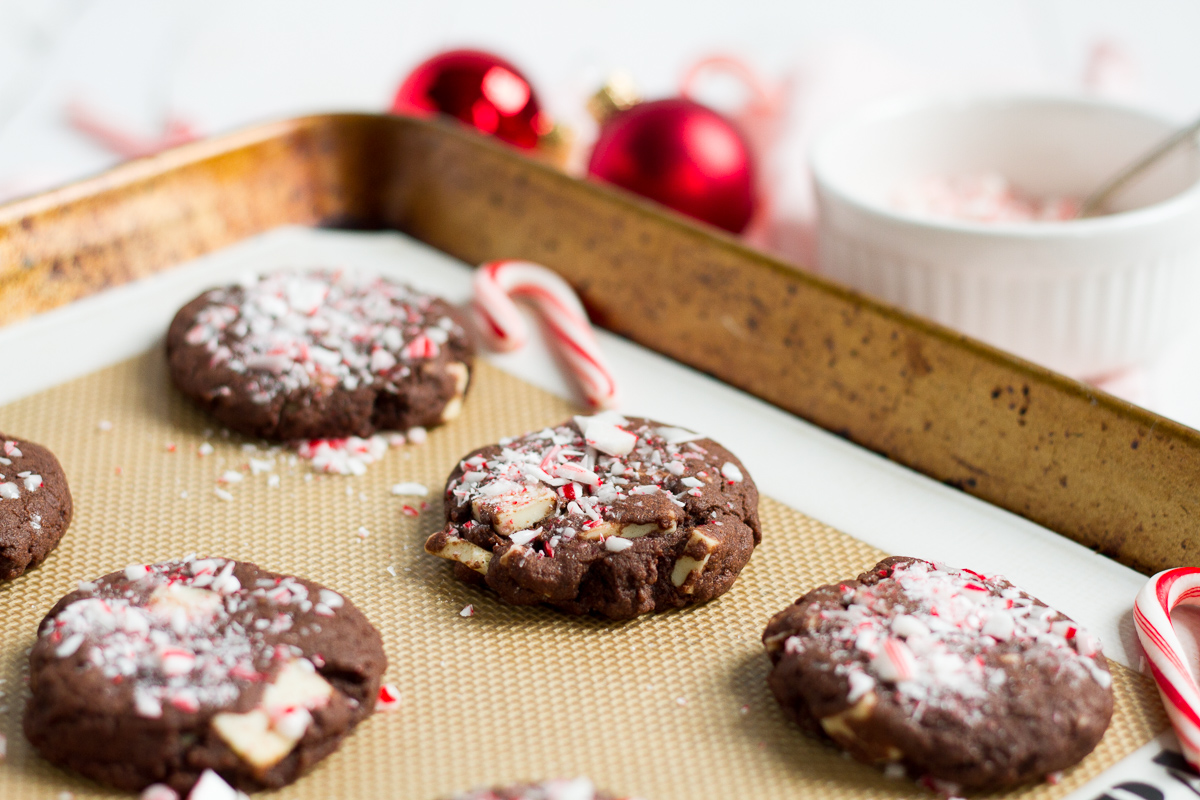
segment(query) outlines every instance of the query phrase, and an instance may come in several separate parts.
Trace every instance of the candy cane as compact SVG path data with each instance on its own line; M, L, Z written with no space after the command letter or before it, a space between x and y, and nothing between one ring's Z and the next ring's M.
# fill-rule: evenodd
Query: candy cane
M1176 568L1157 573L1139 593L1134 603L1134 620L1136 629L1167 712L1182 747L1184 757L1193 768L1200 769L1200 688L1185 663L1187 656L1173 627L1170 612L1180 606L1200 606L1200 568Z
M592 407L611 408L617 403L617 388L613 375L604 358L587 315L576 294L564 280L549 269L530 262L514 260L501 260L483 264L475 273L473 308L479 320L479 326L486 343L491 349L503 352L519 349L528 340L528 327L513 299L523 299L532 304L549 331L551 342L575 379L586 402Z

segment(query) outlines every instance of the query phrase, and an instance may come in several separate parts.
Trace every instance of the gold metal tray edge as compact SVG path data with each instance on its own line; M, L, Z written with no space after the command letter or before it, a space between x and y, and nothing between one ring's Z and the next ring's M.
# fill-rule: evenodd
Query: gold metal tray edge
M594 319L606 328L755 395L869 449L1041 524L1142 572L1200 563L1193 484L1200 471L1199 432L746 248L732 238L619 191L566 176L452 124L390 116L331 114L270 123L126 164L91 179L0 207L0 323L7 323L166 268L282 224L399 230L470 263L502 257L534 259L557 270L578 289Z

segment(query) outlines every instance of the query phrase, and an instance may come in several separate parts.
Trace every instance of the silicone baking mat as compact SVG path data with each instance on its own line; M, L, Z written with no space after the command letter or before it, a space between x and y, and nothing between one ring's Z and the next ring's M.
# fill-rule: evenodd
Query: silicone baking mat
M458 458L474 447L562 420L575 411L567 402L482 363L462 418L429 434L427 443L393 448L361 477L314 475L309 466L261 443L223 434L170 387L161 351L154 351L0 408L0 431L48 444L64 463L75 499L76 521L44 566L0 588L1 731L8 736L8 762L0 767L0 798L51 798L66 790L78 797L122 796L52 767L32 752L20 731L26 654L43 613L76 583L123 567L197 552L254 561L269 569L309 577L346 593L382 632L390 664L386 680L399 686L403 699L398 709L377 713L311 774L274 795L283 798L437 798L471 786L543 777L588 775L603 787L652 799L931 797L908 781L889 780L802 733L784 718L765 686L768 663L758 638L770 615L815 585L857 574L884 554L767 497L762 500L763 543L730 593L706 606L619 623L569 617L550 610L502 606L487 593L454 581L448 564L422 553L421 543L440 523L440 486ZM1062 797L1151 739L1167 725L1151 683L1113 663L1117 701L1114 722L1097 750L1056 784L1027 787L1020 797ZM414 481L431 488L428 508L388 491L393 484ZM249 459L275 459L273 470L250 474ZM219 486L217 479L232 469L245 479ZM469 603L475 615L459 615Z

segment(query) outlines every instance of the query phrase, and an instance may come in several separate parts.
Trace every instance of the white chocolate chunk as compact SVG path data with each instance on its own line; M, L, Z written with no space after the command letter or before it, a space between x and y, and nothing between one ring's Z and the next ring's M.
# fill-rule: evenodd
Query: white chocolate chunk
M856 734L854 728L855 724L864 722L871 717L877 702L877 695L873 690L861 696L853 705L838 714L819 719L822 727L829 736L841 745L878 763L895 762L904 756L896 745L863 742Z
M472 501L472 510L476 520L482 521L486 513L490 512L493 519L493 527L499 535L508 536L516 531L530 529L552 512L557 504L557 496L553 490L543 485L538 484L533 486L522 486L516 491L489 498L478 498Z
M456 536L450 536L439 551L430 550L427 542L425 549L429 554L461 563L486 576L492 553L474 544Z
M455 381L455 396L459 398L464 396L469 380L469 370L466 364L459 362L450 362L445 367L445 371L454 377Z
M673 519L668 528L662 529L655 523L637 524L621 524L610 521L605 521L594 527L580 532L579 537L586 540L597 541L615 536L627 539L634 539L658 532L665 534L673 533L678 526Z
M463 398L459 397L453 397L445 405L439 418L439 422L444 423L454 420L461 415L463 404Z
M710 556L707 555L698 560L689 556L682 556L676 562L672 571L671 580L672 584L677 587L682 587L693 574L701 574ZM680 588L685 593L691 593L692 587Z
M316 671L311 662L305 659L299 659L290 662L283 667L273 682L266 687L263 696L262 705L270 715L274 716L277 712L290 707L302 707L308 709L323 708L329 701L333 693L333 687Z
M177 583L157 587L151 595L146 608L153 614L164 617L170 617L181 612L187 619L197 619L212 615L222 605L222 599L218 592Z
M686 594L690 594L694 589L694 583L691 579L700 575L707 564L712 553L718 545L718 541L704 534L697 530L692 533L688 543L688 549L693 549L693 545L700 544L705 551L705 555L699 559L686 555L680 557L676 562L671 574L671 583Z
M633 541L616 536L606 539L605 544L605 549L610 552L621 552L633 547Z
M317 673L309 661L301 659L290 662L283 667L273 682L266 687L260 707L244 714L222 713L214 716L212 722L214 730L239 757L260 771L268 770L288 755L303 736L311 722L310 710L326 706L333 694L333 687Z
M270 718L265 711L258 709L243 714L221 713L214 716L211 723L215 732L241 759L261 771L266 771L287 756L298 742L271 729Z
M840 736L856 739L849 727L849 722L863 722L870 718L877 703L877 696L873 691L862 695L853 705L840 713L819 719L821 725L830 736L841 742Z
M452 420L461 415L465 392L469 379L469 368L461 362L452 362L445 365L444 370L455 379L455 393L447 402L439 418L440 422L444 423Z

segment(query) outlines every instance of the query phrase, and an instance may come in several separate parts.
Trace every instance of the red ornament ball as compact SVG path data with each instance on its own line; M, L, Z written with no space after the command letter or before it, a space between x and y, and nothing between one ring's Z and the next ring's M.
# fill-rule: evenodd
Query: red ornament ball
M455 50L436 55L416 67L403 82L396 94L391 109L393 113L427 116L438 112L454 117L483 132L522 148L530 149L536 147L540 135L547 133L552 124L541 111L539 103L527 79L510 63L490 53L473 50Z
M638 104L617 113L603 123L587 169L591 175L657 201L676 210L737 234L747 226L755 210L755 169L751 152L742 135L725 117L705 106L682 97Z

